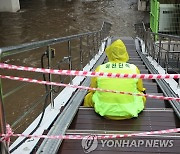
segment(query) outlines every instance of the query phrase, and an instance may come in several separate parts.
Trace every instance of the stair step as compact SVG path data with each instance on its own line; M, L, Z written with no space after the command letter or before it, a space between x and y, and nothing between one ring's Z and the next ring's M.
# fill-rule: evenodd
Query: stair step
M97 147L90 153L97 154L119 154L117 153L126 154L144 154L144 153L148 154L157 153L157 154L162 153L170 154L177 153L178 150L179 152L180 146L180 139L175 136L173 137L167 137L164 139L160 136L154 137L148 136L142 137L138 137L111 139L98 140L97 145ZM82 154L86 153L83 150L82 145L82 141L80 140L67 140L63 141L62 145L59 151L57 152L60 154ZM164 141L167 145L165 146L160 146ZM141 145L139 144L137 143L141 143Z
M137 54L136 49L134 44L126 44L126 48L128 52L128 53L132 53L134 50Z
M104 135L119 134L125 134L140 133L145 131L117 131L101 130L80 130L68 129L66 132L67 135L88 135L90 134L97 135L95 134L100 135ZM167 134L162 134L161 136L165 137L169 136L168 137L172 136L171 137L177 136L180 137L180 133L169 133ZM153 137L157 136L156 137L160 135L148 135L151 136L155 136Z
M141 60L137 61L130 61L129 63L136 65L143 65L144 64L143 61L139 61Z
M147 94L152 93L158 93L158 87L153 85L148 85L150 84L146 85L148 84L144 84L145 89L146 87L146 92Z
M131 60L138 61L142 61L139 56L133 56L135 57L131 56L133 57L129 57L130 62Z
M140 113L138 118L134 118L126 120L121 120L119 121L106 119L95 113L94 109L79 108L79 109L69 129L84 130L100 130L119 131L148 131L166 129L174 128L176 127L175 122L175 118L176 118L173 111L171 110L149 110L145 109L144 111Z
M142 61L140 58L140 56L138 55L133 55L135 56L131 56L130 55L129 60L133 59L137 60L135 59L138 59Z
M67 129L66 134L73 134L77 135L79 134L83 135L96 134L117 134L122 133L120 134L140 132L169 129L174 128L180 128L180 123L175 114L173 110L169 108L165 108L167 101L150 98L147 98L146 107L139 115L137 118L115 121L117 120L110 120L100 116L95 112L93 108L80 107L68 130ZM136 142L140 141L144 142L149 141L160 141L164 140L169 141L173 141L173 146L169 147L154 147L146 146L134 147L136 146L131 147L127 146L123 147L110 147L106 146L102 147L102 142L98 138L98 144L96 149L91 153L96 154L114 154L123 153L127 154L160 153L177 153L180 148L180 135L177 133L174 134L160 135L145 136L141 137L140 136L128 138L112 139L107 139L107 141L111 141L111 143L116 140L129 142L136 141ZM130 37L123 37L119 38L125 43L130 58L129 62L135 64L140 70L141 74L149 74L148 70L147 70L136 51L134 39ZM73 154L84 154L82 146L82 140L64 140L58 152L58 153ZM154 80L145 80L144 78L143 82L145 88L147 88L146 92L149 94L159 95L163 95L162 93L158 93L158 87ZM120 37L112 37L117 39Z
M147 97L146 99L146 103L145 107L148 108L165 108L168 104L169 103L163 100L151 98ZM163 93L146 93L150 95L163 96Z
M134 44L135 43L134 39L131 38L133 37L118 37L114 36L113 38L112 36L112 41L119 39L121 39L124 43L124 44L128 45L126 44Z
M140 72L142 74L149 74L149 71L146 69L141 69Z

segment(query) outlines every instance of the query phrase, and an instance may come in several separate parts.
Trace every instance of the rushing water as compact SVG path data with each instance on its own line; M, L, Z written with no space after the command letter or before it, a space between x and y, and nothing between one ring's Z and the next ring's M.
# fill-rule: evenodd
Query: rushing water
M42 40L60 37L92 31L100 29L100 28L104 20L112 23L112 28L110 34L113 36L130 36L135 37L134 24L139 23L143 20L148 22L147 14L149 13L145 12L137 11L137 0L20 0L21 6L21 11L14 13L0 13L0 47L16 45L28 42L32 42ZM37 98L44 91L44 87L34 88L34 85L30 85L28 88L29 92L27 94L27 89L23 89L17 94L13 94L9 97L4 99L5 105L7 123L13 124L17 118L21 116L24 113L28 112L33 102L31 98ZM26 59L23 55L18 55L5 58L2 61L12 64L21 64L35 66L39 63L40 59L40 53L37 57L37 53L26 55ZM33 112L30 117L26 117L23 121L14 126L14 130L18 130L18 128L22 126L22 127L19 131L21 132L29 123L42 110L42 104L41 106L34 108L38 110L37 112ZM5 92L10 90L19 84L16 82L7 80L3 80L3 89ZM12 71L4 71L3 69L3 73L17 75ZM23 71L18 75L24 76L26 75ZM30 98L24 96L31 94ZM31 120L29 120L31 116Z
M136 0L70 0L20 0L21 6L21 10L16 13L0 13L0 47L19 44L27 42L35 41L70 35L99 29L103 21L108 21L113 24L111 34L121 36L135 36L134 29L134 24L139 23L143 20L146 13L137 10Z

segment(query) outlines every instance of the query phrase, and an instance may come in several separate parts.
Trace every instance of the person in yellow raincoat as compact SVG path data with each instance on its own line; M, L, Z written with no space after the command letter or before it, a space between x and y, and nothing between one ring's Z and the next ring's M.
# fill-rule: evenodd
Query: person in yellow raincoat
M138 115L144 108L146 100L146 98L141 96L134 96L122 94L107 92L93 91L91 89L85 97L84 102L84 106L89 107L94 107L95 111L96 112L102 116L107 117L105 118L117 120L129 119L133 117L138 117ZM98 72L116 73L127 74L140 74L140 72L138 68L133 64L127 63L129 59L128 53L124 44L119 38L118 40L114 41L111 45L107 47L105 51L108 58L109 62L108 62L97 67L95 71ZM143 84L142 79L138 79L130 78L132 79L124 78L114 78L98 77L94 77L91 79L91 83L90 87L105 89L135 93L141 93L145 92L145 88L143 88Z

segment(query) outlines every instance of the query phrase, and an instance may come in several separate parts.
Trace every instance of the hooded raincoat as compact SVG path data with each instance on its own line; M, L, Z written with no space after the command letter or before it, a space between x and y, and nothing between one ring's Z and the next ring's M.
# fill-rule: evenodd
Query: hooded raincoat
M103 116L107 118L117 120L128 119L133 117L137 117L140 112L144 109L144 105L146 100L145 97L139 96L135 96L119 94L115 93L95 91L89 91L89 92L85 97L84 102L84 106L90 107L94 107L96 112L102 116ZM121 40L115 40L111 45L107 47L105 51L108 58L109 62L104 64L97 67L96 72L106 72L127 74L140 74L140 72L138 68L133 64L127 63L129 59L128 53L124 44ZM144 87L143 89L143 84L141 79L112 78L98 77L94 77L91 81L91 87L104 89L108 89L112 90L129 92L136 93L142 93L145 89Z

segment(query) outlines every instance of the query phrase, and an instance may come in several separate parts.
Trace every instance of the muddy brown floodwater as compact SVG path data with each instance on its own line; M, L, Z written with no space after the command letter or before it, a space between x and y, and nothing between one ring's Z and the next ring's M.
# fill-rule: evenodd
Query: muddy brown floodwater
M20 0L21 6L21 10L16 13L0 13L0 47L16 45L28 42L32 42L42 40L60 37L92 31L100 29L100 28L104 20L112 23L111 36L130 36L135 37L135 33L134 24L148 21L148 12L137 11L137 0ZM27 89L22 89L19 93L13 94L9 97L4 99L5 110L7 123L13 125L13 128L16 133L21 132L26 128L29 124L39 113L42 109L42 103L40 106L36 101L37 105L35 108L38 111L32 113L28 116L25 116L24 120L16 122L23 114L28 113L34 102L30 99L33 98L38 97L38 95L44 95L39 92L44 92L44 86L38 89L39 93L35 90L34 86L27 88L32 90L27 94ZM29 66L39 66L40 60L40 55L30 53L26 58L20 55L13 56L2 59L2 61L12 64L19 64ZM18 85L16 81L3 80L3 91L7 92ZM1 73L10 74L16 74L12 71L1 70L0 69ZM25 76L24 72L21 72L20 76ZM32 98L25 97L30 94Z

